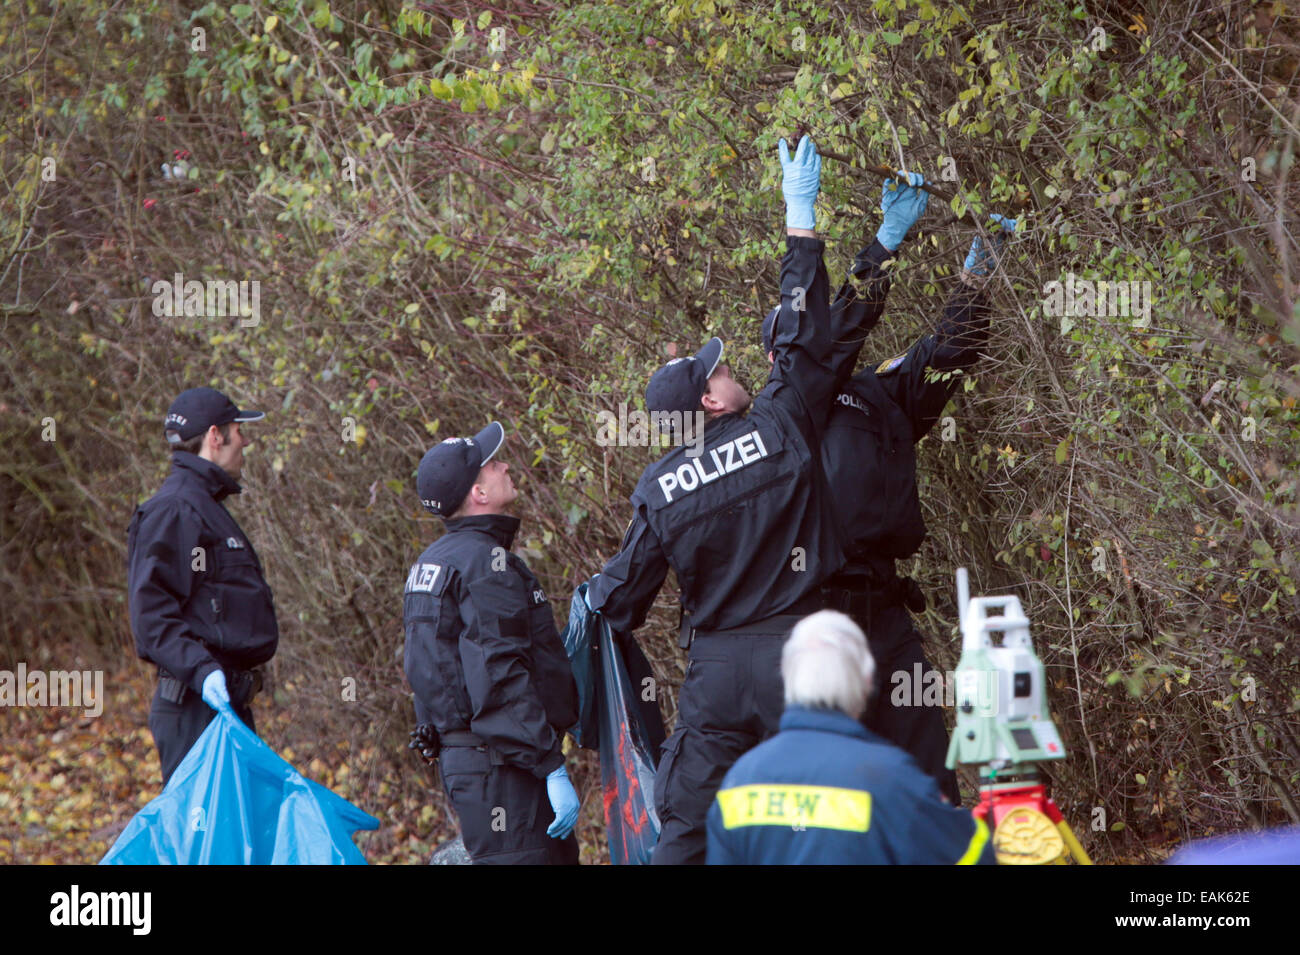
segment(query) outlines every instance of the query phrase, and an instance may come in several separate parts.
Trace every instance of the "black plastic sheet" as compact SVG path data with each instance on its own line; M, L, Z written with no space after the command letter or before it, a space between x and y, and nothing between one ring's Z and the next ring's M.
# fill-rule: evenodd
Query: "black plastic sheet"
M584 582L574 594L564 640L579 693L579 723L570 731L581 746L599 750L602 779L602 794L608 846L612 864L647 864L658 837L660 825L653 803L655 769L665 733L657 701L658 687L645 656L633 638L616 636L602 617L586 608Z

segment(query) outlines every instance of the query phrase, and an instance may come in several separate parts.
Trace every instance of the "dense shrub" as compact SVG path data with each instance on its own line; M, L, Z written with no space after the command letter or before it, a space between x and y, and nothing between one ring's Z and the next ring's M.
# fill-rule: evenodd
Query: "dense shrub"
M910 567L933 599L922 625L941 666L956 665L952 570L971 567L974 592L1018 592L1030 613L1072 759L1051 769L1057 799L1098 859L1139 858L1192 834L1300 820L1296 577L1297 317L1292 159L1298 130L1296 21L1278 4L937 3L909 0L854 4L631 0L620 4L266 3L189 7L150 0L126 9L94 0L48 6L23 0L0 11L3 168L0 349L4 627L14 658L130 657L124 586L125 524L166 472L160 417L181 388L207 382L267 411L235 511L267 564L284 631L274 700L294 713L293 739L344 741L360 803L427 788L400 750L412 714L401 676L401 587L409 561L441 530L417 503L413 468L430 442L503 419L523 496L521 547L563 615L571 589L615 550L630 513L625 498L652 452L597 444L598 411L637 405L649 369L717 332L755 388L764 370L757 323L776 292L782 218L775 141L807 123L827 156L819 214L834 277L878 225L879 163L923 170L944 192L900 256L886 319L864 349L864 361L895 355L932 325L974 231L990 211L1015 210L1026 226L992 292L997 314L990 346L920 455L929 540ZM153 283L174 277L259 281L260 319L156 316ZM1150 283L1149 308L1108 315L1059 314L1048 283ZM671 585L640 638L667 687L680 680ZM340 699L347 677L357 681L356 703Z

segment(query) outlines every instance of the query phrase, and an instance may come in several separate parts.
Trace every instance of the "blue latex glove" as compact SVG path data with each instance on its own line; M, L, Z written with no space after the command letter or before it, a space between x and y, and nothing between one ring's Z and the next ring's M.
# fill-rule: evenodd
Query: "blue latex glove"
M218 669L211 672L204 680L201 694L203 701L213 708L219 710L221 704L230 704L230 699L224 674L222 670Z
M793 159L791 158L787 142L784 138L779 140L778 149L783 172L782 189L786 205L786 220L787 228L815 230L816 222L814 204L819 193L821 160L815 144L806 134L800 140Z
M918 187L926 183L921 173L908 174L900 169L897 180L890 178L885 180L882 192L881 207L883 220L875 238L890 251L895 251L901 245L906 234L921 216L928 205L929 194Z
M985 242L984 237L977 235L973 241L963 266L964 270L976 276L985 277L997 268L998 260L1002 247L1015 230L1017 225L1017 221L996 213L990 215L990 220L1000 225L1002 229L990 235L990 242Z
M553 838L564 839L572 832L578 817L580 806L578 796L567 775L566 769L562 766L549 774L546 778L548 797L556 816L546 833Z

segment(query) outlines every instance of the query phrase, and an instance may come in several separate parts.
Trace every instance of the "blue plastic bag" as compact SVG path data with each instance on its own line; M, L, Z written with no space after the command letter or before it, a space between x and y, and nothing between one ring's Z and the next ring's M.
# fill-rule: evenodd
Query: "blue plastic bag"
M584 748L599 748L607 839L612 864L648 864L661 827L653 803L654 781L659 751L665 737L650 667L635 640L617 640L604 618L586 608L584 582L575 593L564 637L579 694L579 723L570 731Z
M350 838L356 830L377 830L379 821L319 784L305 778L258 737L224 704L176 769L162 793L134 816L99 864L365 864L365 858Z

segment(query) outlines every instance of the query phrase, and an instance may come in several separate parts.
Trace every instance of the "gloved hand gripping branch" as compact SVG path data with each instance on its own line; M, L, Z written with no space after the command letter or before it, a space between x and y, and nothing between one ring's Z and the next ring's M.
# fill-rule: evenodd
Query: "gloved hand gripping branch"
M930 194L921 188L926 182L920 173L908 173L899 169L897 180L891 178L885 180L882 191L881 208L883 215L882 223L875 238L890 251L896 251L903 241L906 234L926 210Z
M1002 248L1009 238L1013 236L1017 226L1017 220L995 213L989 217L994 226L994 230L987 241L982 235L975 236L963 265L961 279L964 283L981 289L999 266Z
M806 135L800 139L793 160L790 155L788 144L783 137L778 144L778 151L783 173L782 190L786 205L786 224L788 229L802 229L816 231L815 201L819 193L820 183L821 158L813 141Z

